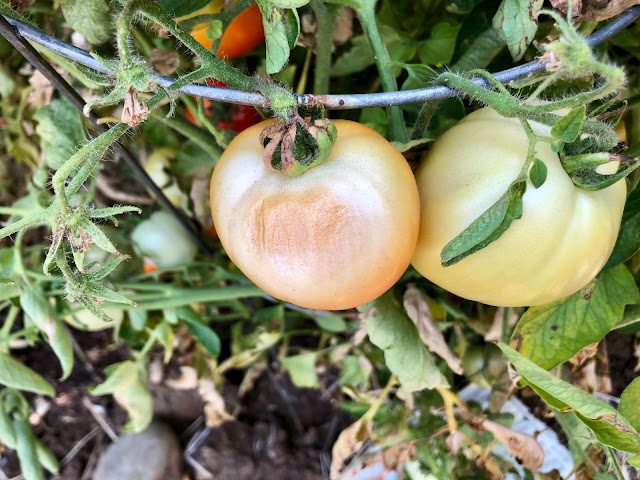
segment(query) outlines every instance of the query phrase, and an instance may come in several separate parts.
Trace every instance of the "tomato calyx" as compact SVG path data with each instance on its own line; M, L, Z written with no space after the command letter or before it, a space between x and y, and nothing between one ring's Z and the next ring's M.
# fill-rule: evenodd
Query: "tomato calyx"
M269 125L260 133L259 140L264 148L264 163L268 169L282 172L292 177L299 176L311 168L325 162L330 156L332 147L337 137L337 130L330 120L322 117L322 113L317 110L311 112L309 120L300 115L297 108L284 121Z
M567 157L562 158L562 166L576 186L585 190L594 191L601 190L610 186L628 175L637 168L640 167L640 159L624 155L602 152L600 153L592 153Z

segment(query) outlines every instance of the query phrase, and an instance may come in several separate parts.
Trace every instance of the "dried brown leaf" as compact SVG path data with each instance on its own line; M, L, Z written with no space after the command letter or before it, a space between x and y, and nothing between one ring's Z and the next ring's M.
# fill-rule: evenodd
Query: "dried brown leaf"
M484 336L485 342L494 343L502 340L503 319L505 307L498 307L495 314L491 327L486 332ZM519 317L517 309L511 308L509 312L508 321L508 327L509 331L512 331L516 324Z
M206 402L204 410L207 427L214 427L228 421L233 420L233 416L229 414L226 410L224 399L217 390L214 383L209 380L200 380L198 388L198 391L202 399Z
M492 433L497 440L504 444L509 454L516 458L521 465L531 470L537 470L542 466L545 456L543 449L537 440L532 436L515 431L489 420L484 420L481 425L486 430Z
M348 460L359 452L362 448L366 439L369 438L371 433L368 427L358 420L341 432L332 449L332 461L330 471L330 480L340 480L342 471L345 467Z
M616 16L622 13L632 6L640 4L640 0L611 0L607 1L599 0L572 0L572 17L578 21L594 21L599 22ZM566 15L568 8L568 0L551 0L551 3L554 8Z
M139 125L142 121L146 120L149 114L149 111L145 103L139 101L137 92L132 86L124 98L124 105L121 118L121 121L133 127Z
M151 67L158 73L162 75L171 75L177 70L180 64L180 55L175 51L165 51L158 49L152 49L150 56Z
M433 320L426 297L416 286L411 284L405 292L403 301L406 312L416 326L421 340L427 347L432 352L444 359L453 372L459 375L463 375L463 370L460 359L450 350L440 330Z
M196 388L198 385L198 379L197 372L194 367L184 366L180 366L180 376L177 378L169 378L165 380L165 384L169 387L178 390L188 390Z

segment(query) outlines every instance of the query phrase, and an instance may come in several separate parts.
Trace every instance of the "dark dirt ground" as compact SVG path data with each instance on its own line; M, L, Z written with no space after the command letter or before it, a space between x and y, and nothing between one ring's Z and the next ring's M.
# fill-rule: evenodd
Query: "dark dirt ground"
M243 377L232 373L223 393L227 407L237 413L236 418L211 429L192 454L193 461L220 480L300 479L319 480L328 477L332 446L340 432L354 420L347 413L334 407L335 399L321 390L295 388L286 374L268 369L241 400L237 398L237 386L232 382ZM61 473L56 478L63 480L90 480L98 459L112 441L91 412L89 402L110 428L118 435L126 420L126 414L110 396L95 397L87 389L102 380L104 367L129 358L127 347L110 348L111 332L73 332L79 348L87 358L77 358L72 375L64 382L59 382L61 372L54 354L45 344L40 348L14 352L17 358L45 377L56 389L56 398L51 401L40 399L36 403L49 406L48 410L37 420L34 431L61 461ZM161 383L151 386L155 414L173 427L184 449L193 437L205 429L202 420L203 402L195 389L178 391ZM8 479L20 475L16 452L4 451L0 456L0 467ZM208 478L185 462L185 479Z

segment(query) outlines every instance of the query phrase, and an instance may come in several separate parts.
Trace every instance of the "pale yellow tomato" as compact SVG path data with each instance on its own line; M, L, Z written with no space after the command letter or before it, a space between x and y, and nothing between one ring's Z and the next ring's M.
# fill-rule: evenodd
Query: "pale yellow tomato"
M523 199L524 208L522 218L513 222L506 232L491 244L451 266L442 267L440 254L444 246L461 232L501 197L522 169L527 154L528 140L520 121L503 117L487 107L470 114L435 141L416 173L421 201L420 235L412 263L419 272L434 283L461 297L496 306L525 306L545 304L572 294L588 284L603 267L613 248L619 228L626 195L624 179L601 191L587 191L576 187L562 167L558 156L545 141L536 145L536 156L544 162L548 170L546 182L538 190L529 183ZM549 131L547 127L533 124L534 129L542 134Z
M378 297L398 280L409 264L418 235L419 201L415 180L405 159L392 145L372 129L351 121L335 120L338 135L329 160L295 178L267 169L263 162L263 149L257 137L268 122L263 122L242 132L232 141L215 168L211 183L211 203L213 220L221 242L230 258L256 285L275 297L307 308L328 309L344 309L358 306Z

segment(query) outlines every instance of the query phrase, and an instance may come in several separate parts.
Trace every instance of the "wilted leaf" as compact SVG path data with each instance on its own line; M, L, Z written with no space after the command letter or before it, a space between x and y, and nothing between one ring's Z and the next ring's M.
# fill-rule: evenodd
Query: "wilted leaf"
M177 70L180 64L180 55L175 51L164 51L156 48L151 51L150 58L151 67L158 73L162 75L171 75Z
M206 403L204 409L206 423L207 427L214 427L232 419L235 418L226 411L225 403L223 398L217 390L214 383L212 381L202 379L199 383L198 391L201 397Z
M345 462L362 448L365 440L370 437L369 429L358 420L341 432L332 449L332 458L330 474L330 480L336 480L340 478L340 473L345 466Z
M459 375L463 375L462 363L460 359L450 350L442 333L438 327L434 322L431 315L430 309L425 296L415 285L409 285L406 290L404 296L404 306L407 314L417 328L420 338L430 351L444 359L453 372Z
M531 470L536 470L540 468L544 461L545 455L544 451L538 441L532 436L512 430L497 423L489 420L484 420L481 425L486 430L492 433L497 440L504 444L509 454L516 458L521 465Z
M179 377L175 378L167 378L164 383L169 387L178 390L188 390L195 389L198 385L198 377L196 369L192 367L188 366L180 366L180 373Z
M109 367L108 376L105 382L89 390L94 395L101 395L112 394L116 400L129 414L129 420L122 429L129 431L141 431L149 425L152 419L153 411L152 398L146 384L146 373L143 365L133 361L126 361Z
M585 21L592 21L599 22L617 16L633 6L640 4L640 0L610 0L606 1L596 0L584 0L577 2L574 0L572 6L572 14L573 18L580 22ZM568 8L568 0L551 0L551 3L554 8L560 10L566 16Z

